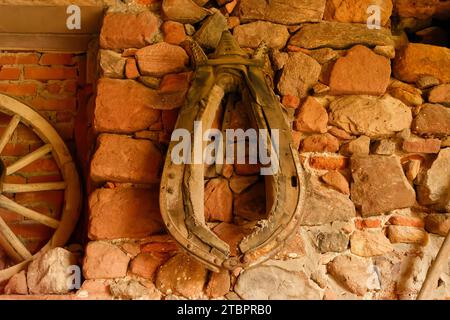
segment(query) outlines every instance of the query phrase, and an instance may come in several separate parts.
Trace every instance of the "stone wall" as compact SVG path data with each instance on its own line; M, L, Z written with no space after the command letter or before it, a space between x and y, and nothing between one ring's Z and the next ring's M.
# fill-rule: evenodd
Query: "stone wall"
M367 9L373 0L285 0L271 1L249 0L135 0L111 7L105 17L100 37L99 72L95 100L86 121L96 138L95 151L90 162L88 242L83 263L84 284L77 296L96 298L153 299L213 298L240 299L414 299L430 265L450 227L450 121L449 96L450 54L447 31L440 27L449 16L450 1L375 0L381 9L381 29L368 29ZM181 44L190 35L208 51L214 50L222 31L230 28L239 44L250 51L263 40L269 44L274 87L292 122L292 134L307 174L307 198L302 225L283 251L259 267L213 273L181 251L164 229L159 210L158 185L167 146L192 75L189 56ZM219 236L231 244L240 239L254 220L264 213L264 193L252 167L228 166L221 173L208 176L205 203L209 224ZM439 299L450 298L450 275L448 265L433 296ZM240 113L235 111L234 126L247 126Z

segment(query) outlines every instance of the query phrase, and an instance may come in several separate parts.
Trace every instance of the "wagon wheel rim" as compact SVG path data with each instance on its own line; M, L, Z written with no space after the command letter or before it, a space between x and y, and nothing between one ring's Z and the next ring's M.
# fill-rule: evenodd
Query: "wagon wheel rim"
M0 271L0 281L6 280L16 273L22 270L37 254L65 244L71 235L76 225L81 210L81 193L79 177L72 157L65 143L50 123L37 112L25 104L7 95L0 94L0 112L12 117L4 132L0 137L0 155L21 122L31 129L43 141L44 145L24 156L15 162L7 166L0 161L1 176L0 185L0 207L18 214L52 228L54 232L50 239L35 255L31 254L21 241L12 231L0 215L0 245L16 264ZM50 217L21 205L3 195L3 193L12 193L46 191L54 190L64 190L64 199L59 220ZM4 183L4 176L11 175L38 159L48 155L52 155L59 168L63 181L55 182L20 184Z

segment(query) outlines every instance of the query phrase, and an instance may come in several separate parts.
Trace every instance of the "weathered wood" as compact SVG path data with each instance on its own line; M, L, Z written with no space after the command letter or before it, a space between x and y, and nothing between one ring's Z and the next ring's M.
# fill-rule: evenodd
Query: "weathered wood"
M432 298L431 295L433 291L437 288L439 277L442 275L444 267L446 266L449 260L450 254L450 230L443 243L441 248L438 253L428 272L421 289L417 298L419 300L428 300Z
M61 221L48 217L18 204L4 196L0 196L0 205L8 209L45 224L56 229L51 239L39 252L44 252L52 248L64 245L71 235L76 225L79 216L81 205L81 191L79 178L69 150L54 128L40 114L21 102L4 94L0 94L0 112L13 116L19 116L22 122L33 130L45 144L44 146L14 163L8 173L14 172L51 151L54 159L60 169L64 181L53 183L40 183L24 185L4 184L5 190L21 192L56 190L64 190L64 204L61 215ZM4 223L2 232L8 234L8 238L0 236L0 244L12 259L19 263L18 254L13 252L21 245L15 242L17 238L12 232L8 233ZM22 250L20 260L26 260L16 265L0 271L0 281L6 280L24 268L34 257Z
M20 159L6 168L6 175L10 175L16 172L42 157L52 151L52 147L50 144L46 144L38 149Z
M31 192L46 191L63 190L66 188L67 184L64 182L51 182L49 183L44 183L22 184L16 184L4 183L3 186L3 192L8 193L20 193Z
M0 153L2 152L7 144L10 140L16 128L20 121L20 117L18 115L14 115L13 117L6 128L1 138L0 139Z
M0 217L0 232L4 238L11 246L17 253L17 254L21 256L23 260L27 259L32 257L31 253L30 253L19 239L12 231L3 219L3 218Z
M21 215L25 217L55 229L59 226L59 221L30 209L22 206L2 195L0 195L0 207L12 211Z

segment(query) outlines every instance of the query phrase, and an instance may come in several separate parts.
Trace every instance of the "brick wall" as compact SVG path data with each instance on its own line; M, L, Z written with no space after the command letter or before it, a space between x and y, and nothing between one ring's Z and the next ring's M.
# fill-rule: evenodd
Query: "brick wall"
M75 119L78 110L84 103L87 90L85 86L85 71L86 55L37 52L0 52L0 92L14 97L24 102L36 110L50 122L66 142L74 155L74 133ZM34 222L7 210L0 209L0 215L8 224L16 235L18 235L32 253L38 251L42 245L46 243L53 232L50 228ZM6 182L13 183L30 183L62 181L59 168L51 156L47 156L32 163L14 174L6 178ZM64 197L63 191L49 191L6 195L18 203L55 218L59 218ZM3 161L7 164L11 164L44 144L32 130L21 123L1 155ZM10 120L10 116L0 113L0 134L4 131Z

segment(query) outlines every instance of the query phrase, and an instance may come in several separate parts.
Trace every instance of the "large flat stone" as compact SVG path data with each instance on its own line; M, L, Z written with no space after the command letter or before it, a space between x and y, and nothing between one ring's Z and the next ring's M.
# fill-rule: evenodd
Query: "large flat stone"
M143 238L155 233L162 231L164 229L159 209L159 203L157 190L134 188L117 188L113 189L98 189L91 194L89 200L89 210L90 208L88 233L91 240L115 239L126 238Z
M400 101L386 94L382 97L368 96L346 96L337 99L330 104L330 123L343 129L347 132L356 135L365 135L371 138L390 135L411 127L412 117L411 109Z
M104 181L150 184L159 182L159 176L162 163L162 154L150 140L136 140L125 136L109 134L101 134L98 139L98 147L91 162L91 177L94 182L106 182Z
M130 48L140 48L146 46L154 41L154 37L158 34L158 30L160 22L158 18L150 11L147 11L136 14L117 12L106 14L100 34L100 46L105 49L110 49L114 50Z
M306 22L316 22L321 20L322 18L325 6L326 0L267 0L263 1L259 0L241 0L238 8L239 16L242 22L246 22L258 20L264 20L276 23L284 24L288 25Z
M386 29L377 30L375 29L368 29L366 24L357 24L334 22L324 22L317 24L311 24L303 26L295 35L291 37L290 44L308 49L314 49L326 47L337 49L345 49L358 44L369 46L380 46L393 45L390 32Z
M446 148L441 150L437 158L420 181L418 188L418 198L420 203L426 205L434 205L438 210L450 212L450 148Z
M169 73L176 73L186 71L187 64L189 63L189 58L186 52L179 46L173 45L163 42L148 46L138 50L136 54L137 61L142 75L160 77Z
M327 0L327 3L324 15L324 20L333 21L352 23L362 23L366 24L369 16L367 12L368 8L372 5L377 5L381 10L381 25L385 26L388 22L392 14L393 5L392 0L380 0L376 1L372 0Z
M410 43L399 51L395 59L393 66L393 71L396 78L402 81L413 83L417 81L424 76L432 76L438 79L443 83L447 83L450 82L450 49L444 47L415 43Z
M424 104L415 118L413 122L412 127L413 131L419 134L419 135L444 137L450 135L450 109L438 104Z
M284 48L290 36L290 35L286 26L263 21L256 21L248 24L240 25L234 28L234 36L242 48L257 48L263 40L270 48L280 49Z
M321 72L321 66L316 60L305 54L300 52L290 53L282 71L278 85L278 89L283 96L287 96L288 95L300 98L306 97L309 91L318 80Z
M351 197L356 206L361 207L361 213L364 217L375 215L379 215L392 210L410 207L415 204L415 193L404 174L399 158L395 156L390 157L386 156L371 155L369 156L355 156L351 158L351 168L353 180L351 187Z
M391 70L390 60L373 52L373 51L362 45L357 45L348 51L347 55L338 59L335 64L331 72L330 79L330 94L335 95L355 95L362 94L375 95L379 96L385 93L390 80Z
M248 269L241 274L238 279L235 286L235 292L245 300L301 300L310 299L317 300L321 298L321 293L318 287L311 282L303 272L294 272L286 270L276 266L259 266Z
M346 221L356 216L355 206L348 196L341 193L333 189L325 187L316 177L310 176L308 180L306 188L306 199L303 214L302 225L320 225L332 222L337 220Z

